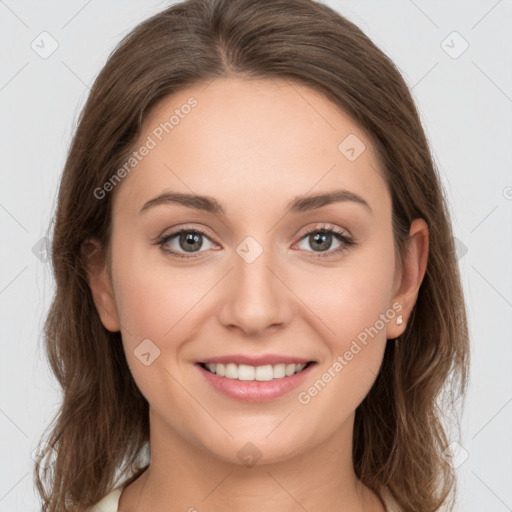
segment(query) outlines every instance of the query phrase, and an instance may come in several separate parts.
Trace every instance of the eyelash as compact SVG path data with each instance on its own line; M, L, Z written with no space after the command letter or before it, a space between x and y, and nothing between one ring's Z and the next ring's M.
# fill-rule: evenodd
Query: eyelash
M312 228L301 236L300 241L312 234L318 233L335 235L333 236L343 244L337 249L323 252L314 252L314 258L328 258L340 255L351 248L357 245L357 242L352 238L337 229L324 226L319 227L321 228ZM182 228L160 238L155 244L160 246L163 251L179 259L185 259L189 260L197 258L201 256L186 256L181 253L164 247L166 243L183 233L188 233L199 234L209 239L211 238L202 230L198 228Z

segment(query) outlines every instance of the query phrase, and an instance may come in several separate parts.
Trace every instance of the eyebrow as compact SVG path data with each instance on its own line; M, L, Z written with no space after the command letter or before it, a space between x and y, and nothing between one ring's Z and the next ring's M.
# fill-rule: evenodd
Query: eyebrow
M342 189L338 189L325 193L321 193L305 196L297 196L289 202L285 209L285 214L304 212L320 208L327 205L339 202L352 202L362 205L371 213L374 213L368 202L356 193ZM225 215L225 209L214 197L183 193L165 192L146 202L142 207L139 213L161 204L179 204L191 208L204 211L215 214Z

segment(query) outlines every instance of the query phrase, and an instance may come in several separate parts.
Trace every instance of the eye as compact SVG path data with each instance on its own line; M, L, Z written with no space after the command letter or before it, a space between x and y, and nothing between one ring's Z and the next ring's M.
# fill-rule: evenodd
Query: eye
M313 257L318 258L323 258L339 256L351 247L358 243L344 232L336 228L322 226L307 231L301 238L298 244L300 248L313 253ZM205 252L210 249L215 245L203 230L196 228L189 228L183 227L162 237L155 243L174 258L190 259L198 258L197 253ZM309 249L303 246L309 246ZM332 248L333 243L336 245Z
M310 247L314 253L314 257L332 257L343 253L351 247L356 245L356 242L346 233L336 228L322 226L319 228L315 228L308 231L301 239L299 245L303 244L300 248L305 249L304 244ZM333 243L336 244L334 248L332 248Z
M157 244L160 245L163 250L178 258L195 258L194 253L203 252L213 247L213 243L203 231L197 228L192 229L186 228L182 228L164 236L157 241Z

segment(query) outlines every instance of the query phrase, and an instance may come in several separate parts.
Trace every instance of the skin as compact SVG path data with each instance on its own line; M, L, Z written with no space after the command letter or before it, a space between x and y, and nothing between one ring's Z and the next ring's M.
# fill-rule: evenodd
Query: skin
M209 85L199 84L163 99L146 119L136 147L192 95L199 103L119 184L114 196L111 269L99 243L92 239L88 271L92 294L104 327L111 331L121 331L127 361L135 381L150 404L151 468L122 492L119 512L207 510L260 511L263 502L266 510L351 511L384 512L382 500L355 477L351 456L355 410L372 386L380 367L387 339L397 338L404 330L425 272L428 252L428 227L421 218L413 221L403 267L397 270L391 221L391 199L368 136L345 112L312 89L283 81L219 78ZM303 386L267 403L246 403L221 395L206 382L194 364L202 358L230 354L267 354L271 353L303 357L318 362ZM307 406L298 402L297 393L308 389L349 347L358 334L376 323L382 313L392 309L393 302L402 306L403 325L391 319ZM363 197L373 210L351 201L333 203L311 211L283 214L285 205L295 197L331 191L342 187ZM165 191L201 194L216 198L227 210L224 216L173 204L162 204L139 213L144 203ZM182 226L202 228L208 234L198 252L187 254L176 238L166 246L197 259L181 260L168 255L154 241ZM338 228L359 242L340 254L325 258L304 232L323 226ZM367 147L355 161L349 161L337 148L349 134L355 134ZM251 235L264 251L250 264L236 253L237 246ZM133 352L148 337L161 352L150 366L143 365ZM249 441L261 452L261 459L252 468L243 464L236 454ZM333 236L329 252L342 245Z

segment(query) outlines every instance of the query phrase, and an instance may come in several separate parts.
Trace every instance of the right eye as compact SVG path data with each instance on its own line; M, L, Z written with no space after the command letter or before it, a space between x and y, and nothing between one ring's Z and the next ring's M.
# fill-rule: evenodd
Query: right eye
M204 240L207 240L206 249L212 248L213 244L207 235L201 230L197 228L192 229L186 228L180 228L180 229L164 236L159 239L157 243L164 251L173 257L182 258L187 258L192 259L198 257L186 255L188 253L206 252L199 249L204 249Z

